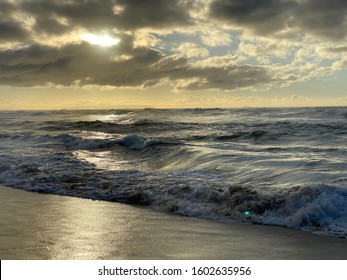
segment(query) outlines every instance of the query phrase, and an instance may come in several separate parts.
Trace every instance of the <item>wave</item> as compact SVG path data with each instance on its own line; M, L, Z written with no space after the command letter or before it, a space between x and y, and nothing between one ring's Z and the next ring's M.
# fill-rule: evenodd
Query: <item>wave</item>
M133 150L142 150L152 146L160 144L164 144L165 142L162 141L157 139L148 139L144 137L136 135L131 135L125 137L118 142L121 145L123 145Z
M74 132L75 131L84 131L125 134L127 135L136 134L154 135L159 137L165 134L177 140L190 142L193 141L207 141L211 143L218 142L229 142L266 143L277 143L281 145L295 141L318 142L316 141L326 142L334 135L336 143L341 143L345 142L347 135L347 124L336 122L326 123L292 122L286 121L264 122L255 122L234 121L226 120L207 123L153 120L154 119L138 119L127 118L110 121L105 120L83 121L70 122L62 121L48 121L41 125L41 131L59 132L64 131Z
M190 187L172 188L169 192L171 195L162 200L155 201L155 204L168 211L175 212L183 215L203 217L225 222L236 221L281 226L313 232L317 234L347 238L347 188L345 187L322 184L316 185L298 186L286 189L276 189L259 191L254 188L235 186L231 186L226 189L195 189Z
M20 133L16 132L9 132L5 133L0 133L0 138L6 140L7 145L18 149L26 147L47 148L54 148L58 149L63 147L67 150L84 150L107 149L118 146L119 147L125 147L132 150L143 150L149 147L157 145L179 145L179 141L167 141L154 138L147 138L142 136L136 135L107 134L103 133L75 133L71 134L67 133L61 134L42 134L44 135L28 132L24 132Z
M264 138L277 138L285 134L279 134L269 133L268 131L262 130L255 130L253 131L239 132L234 134L228 135L223 135L215 137L214 140L221 141L227 141L239 139L251 139L258 140Z
M261 189L249 186L235 185L226 185L222 177L212 179L210 175L195 171L185 171L165 173L143 172L136 170L118 171L96 170L89 165L65 154L61 153L49 158L27 158L25 162L15 165L0 163L0 182L6 185L25 189L31 191L126 203L133 204L148 205L157 210L172 212L181 215L204 218L229 223L236 222L283 226L311 232L322 235L347 238L347 194L346 179L329 184L309 184L287 188L269 188Z
M305 187L296 187L288 190L284 195L284 202L281 206L265 212L262 215L253 217L255 222L271 225L279 225L291 228L315 232L317 234L341 237L347 238L347 190L346 186L336 185L319 184Z
M93 121L79 121L75 122L63 121L48 121L44 123L41 127L41 130L51 131L55 131L76 130L95 130L97 131L106 129L108 131L116 126L114 123L97 120Z
M125 119L115 120L112 121L108 120L81 121L72 122L68 121L47 121L41 126L41 130L54 131L59 131L68 129L73 130L97 130L97 131L105 129L108 130L112 130L128 126L133 128L142 127L152 127L150 128L159 127L165 127L169 126L171 128L179 129L184 127L189 128L201 125L198 123L184 123L180 122L160 121L156 121L148 119L144 119L138 120L126 118Z
M67 135L61 135L55 138L59 141L63 142L66 146L68 150L86 150L105 149L109 149L115 146L123 146L129 149L134 150L142 150L147 148L158 144L162 144L163 142L157 139L149 139L136 135L131 135L118 139L90 139L79 137L74 136L66 134Z
M38 145L42 145L46 144L51 145L57 144L56 145L64 144L67 150L88 150L105 149L109 149L116 146L122 146L132 150L143 150L152 146L159 145L168 145L172 144L176 145L180 143L172 143L157 139L153 138L147 138L137 135L130 135L122 137L118 135L118 138L110 138L106 139L100 138L86 138L72 135L68 134L62 134L57 136L45 135L36 136L26 135L25 137L27 141L33 142ZM15 138L22 136L16 135Z

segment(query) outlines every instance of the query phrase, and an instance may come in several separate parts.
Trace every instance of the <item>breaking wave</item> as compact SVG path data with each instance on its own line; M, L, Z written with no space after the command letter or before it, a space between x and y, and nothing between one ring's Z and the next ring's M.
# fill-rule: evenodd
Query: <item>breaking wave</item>
M347 180L333 183L329 185L323 184L296 186L283 189L274 188L260 189L235 185L227 185L219 178L212 179L208 176L200 172L176 171L164 175L153 172L141 172L137 170L117 171L97 170L85 162L81 162L74 158L63 154L57 154L50 158L40 158L40 165L37 158L33 157L20 164L0 165L0 182L6 185L42 193L48 193L94 199L134 204L149 205L158 210L171 212L187 216L204 218L229 223L235 222L252 223L283 226L312 232L316 234L347 238L347 188L345 184Z

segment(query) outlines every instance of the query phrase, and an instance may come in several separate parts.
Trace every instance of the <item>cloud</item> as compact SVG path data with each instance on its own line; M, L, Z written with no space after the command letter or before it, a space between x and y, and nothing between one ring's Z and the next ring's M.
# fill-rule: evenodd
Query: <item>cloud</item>
M270 83L273 79L269 70L263 67L257 66L244 65L240 66L233 65L231 66L222 68L218 67L207 67L203 68L197 67L192 67L186 70L182 81L178 83L177 89L182 90L201 90L212 89L231 90L255 87L260 87L261 85Z
M290 16L297 7L297 3L294 1L272 0L251 0L247 1L231 0L215 0L210 1L209 12L209 16L214 19L222 21L227 24L229 24L237 28L241 28L245 27L260 35L268 35L286 28L286 26L290 24L291 18Z
M347 23L346 19L347 11L347 2L342 0L299 0L299 6L296 12L295 19L295 24L299 27L305 32L312 35L326 39L336 41L345 39L347 34Z
M58 17L63 19L72 27L79 26L90 30L99 31L106 28L109 29L116 28L120 30L130 30L148 28L159 28L177 26L185 26L193 24L187 8L189 1L185 1L173 0L169 1L161 0L103 0L102 2L94 0L84 1L80 0L60 1L32 0L34 1L21 1L18 8L24 11L29 15L35 18L35 30L39 30L47 32L61 32L64 26L55 19Z
M231 0L211 0L209 6L209 16L215 20L220 21L241 30L245 28L255 34L262 36L268 36L272 37L286 33L291 35L293 39L297 39L297 33L326 39L334 41L345 39L347 34L346 22L347 8L347 2L342 0L251 0L247 1ZM291 33L288 31L295 31Z
M28 32L18 19L14 15L16 8L15 4L5 0L1 2L0 15L0 44L12 42L18 42L29 39Z
M11 41L15 41L14 42L25 40L28 36L27 35L27 31L19 25L18 24L18 23L6 21L1 21L0 24L0 43L3 43Z
M35 0L28 1L20 0L13 1L3 0L0 13L0 85L28 87L48 85L84 87L88 86L145 88L166 85L177 90L216 90L229 91L241 89L251 90L285 86L324 74L345 67L345 63L338 63L338 59L346 59L346 20L347 2L340 0L189 0L65 0L57 1ZM86 34L105 34L120 40L116 46L105 48L82 42L81 35ZM332 61L322 61L327 58Z
M336 71L342 70L347 68L347 59L343 59L345 60L338 61L334 63L333 62L332 69Z
M115 28L119 31L150 30L156 32L171 32L175 31L186 32L192 31L189 27L194 27L197 33L200 25L210 26L207 31L200 31L200 37L203 44L211 47L230 44L232 37L224 30L215 27L224 22L225 27L250 32L258 36L286 38L293 40L302 40L307 36L335 41L345 39L347 34L347 2L342 0L209 0L205 1L197 0L105 0L101 2L96 0L65 0L57 1L35 0L27 1L21 0L15 1L3 0L1 4L1 18L6 21L2 23L3 30L12 28L18 36L26 34L20 31L22 26L18 26L18 18L32 20L31 36L38 36L42 33L53 35L59 35L77 28L83 28L91 32L111 31Z
M346 68L346 64L342 62L347 61L347 47L346 43L344 43L340 45L336 44L337 45L327 45L329 46L324 45L316 49L316 55L323 58L324 59L328 59L333 61L331 66L334 71L337 71Z
M181 1L175 0L171 1L163 0L149 0L145 1L141 0L120 0L116 3L124 7L124 11L119 16L119 24L127 29L135 29L149 27L160 28L174 26L188 26L193 24L193 21L189 14L189 1Z
M205 59L194 62L194 66L197 67L204 68L211 67L215 67L224 68L229 66L230 65L236 65L244 60L244 57L237 55L224 55L222 56L216 56L205 58Z
M205 30L200 34L200 38L203 44L210 47L222 46L229 45L231 42L231 36L227 33L221 30L209 28L210 29Z
M157 85L165 81L173 83L178 90L195 90L214 89L231 90L261 86L273 82L277 79L273 76L270 68L248 65L221 65L216 66L196 64L179 55L166 56L158 50L142 47L133 47L131 37L124 37L119 45L108 48L98 47L85 43L66 45L59 48L41 45L33 45L23 48L14 50L0 51L0 84L15 86L59 85L68 86L86 86L91 85L121 87L139 87L144 88ZM120 56L126 57L126 59L116 59Z
M15 7L13 3L7 0L3 0L2 3L0 13L1 16L4 16L8 14L14 10L15 8Z
M146 75L146 68L159 60L162 56L160 52L146 48L131 48L131 42L126 42L125 38L120 44L113 48L106 49L85 43L64 46L59 48L40 45L32 45L25 48L14 50L9 50L0 52L0 82L2 85L23 86L32 86L49 84L64 85L73 85L77 83L81 85L93 84L97 85L132 86L139 86L152 77ZM113 55L127 54L131 59L119 61L113 61Z
M247 38L249 39L242 39L239 45L239 47L238 52L241 53L245 54L249 56L257 56L266 54L272 56L284 58L288 56L292 51L293 46L290 44L283 42L278 42L274 40L254 39L255 38L251 39Z
M207 49L198 47L196 44L192 43L182 43L177 47L173 48L173 51L177 52L189 58L198 57L206 57L210 54L209 53Z

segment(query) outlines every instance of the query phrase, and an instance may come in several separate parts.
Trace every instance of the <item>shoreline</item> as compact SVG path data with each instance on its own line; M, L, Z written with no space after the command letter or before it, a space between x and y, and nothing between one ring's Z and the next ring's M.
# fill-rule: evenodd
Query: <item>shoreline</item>
M145 207L128 205L111 202L100 201L46 194L33 193L0 185L0 259L83 259L107 260L116 259L237 259L243 260L258 259L281 259L285 260L298 259L326 260L331 259L347 259L347 240L331 237L318 236L310 233L274 226L238 224L224 224L213 221L170 214L156 211Z

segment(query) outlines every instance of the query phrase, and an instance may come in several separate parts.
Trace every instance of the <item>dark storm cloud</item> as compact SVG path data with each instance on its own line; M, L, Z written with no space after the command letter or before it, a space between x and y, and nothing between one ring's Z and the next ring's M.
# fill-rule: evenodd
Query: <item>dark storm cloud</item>
M210 7L210 15L212 18L219 19L232 24L241 28L246 27L255 31L256 33L264 35L273 33L286 27L289 16L298 5L294 1L272 0L216 0L211 2Z
M142 28L161 28L170 27L192 25L192 20L189 14L189 3L185 1L173 0L168 1L164 0L102 0L104 1L88 0L59 1L33 0L35 1L22 1L19 8L36 19L36 24L35 29L53 33L60 33L63 27L59 22L54 19L59 17L66 20L67 26L74 27L78 26L87 28L92 31L102 30L115 28L123 30L130 30Z
M347 14L347 1L343 0L212 0L208 1L188 0L84 0L56 1L38 0L11 2L3 0L0 7L0 13L2 21L2 28L7 35L14 33L13 37L28 36L22 26L7 16L17 11L22 13L24 17L34 19L33 32L60 35L77 27L82 27L92 32L97 32L115 29L122 31L130 31L143 28L148 28L160 30L171 29L184 26L190 26L198 23L198 19L192 17L191 11L199 5L202 11L207 4L208 12L203 22L218 21L223 22L241 30L247 29L258 35L265 36L273 36L276 32L292 30L303 35L307 34L331 40L340 40L345 38L347 34L346 18ZM2 41L9 37L3 36ZM5 32L11 30L14 32Z
M347 10L347 1L341 0L249 0L245 1L239 0L211 0L209 8L209 16L215 20L219 20L241 29L246 28L259 35L266 36L272 36L274 32L283 31L289 28L295 28L303 34L307 34L332 40L340 40L345 38L347 34L346 22Z
M111 48L105 48L86 43L66 45L62 47L52 47L35 44L21 49L0 51L0 84L4 85L21 86L28 86L43 85L49 83L60 85L71 85L78 81L83 85L87 84L104 85L113 85L122 86L127 85L138 86L142 84L141 76L152 63L156 63L162 58L162 54L158 51L147 48L132 48L132 38L124 35L120 44ZM122 55L127 55L129 59L117 59ZM151 78L147 76L146 79Z
M15 10L15 5L12 3L6 0L4 0L1 2L0 15L2 17L3 17L7 15L11 12Z
M269 69L255 66L233 66L220 68L216 67L195 67L185 58L177 56L166 57L159 51L143 47L133 47L131 37L125 39L118 45L107 49L85 43L69 45L59 48L37 45L32 45L28 47L16 50L0 51L0 85L29 86L44 85L48 83L67 86L74 85L91 85L125 87L146 87L156 85L164 79L176 83L178 89L197 90L212 88L219 89L233 89L254 86L272 81Z
M36 21L34 28L34 30L38 30L50 32L54 34L60 33L60 28L56 19L59 17L67 21L67 28L74 28L77 26L87 27L85 28L93 27L93 29L108 28L116 27L114 22L115 18L112 9L112 1L108 0L101 1L79 1L79 0L64 2L66 1L57 1L36 0L32 1L22 1L18 7L27 14L33 17ZM51 29L46 27L46 22L50 22ZM57 26L54 29L54 19Z
M68 25L64 25L59 22L55 19L53 18L41 17L36 19L35 27L35 31L40 33L43 32L49 34L61 35L67 32L71 29Z
M334 40L340 40L345 38L347 34L347 27L346 23L347 11L347 1L343 0L311 0L307 1L302 1L298 10L297 15L295 19L295 23L301 28L308 33L321 37Z
M188 0L86 0L57 1L37 0L26 1L22 0L14 4L5 0L1 5L0 13L3 16L16 10L23 12L26 16L35 19L34 31L50 34L60 34L73 28L83 27L93 32L108 30L115 28L119 30L132 30L146 28L161 30L193 25L197 23L198 19L192 17L191 11L199 5L201 10L208 4L208 15L203 20L207 22L214 20L221 21L241 30L248 29L261 36L272 36L277 32L291 29L301 33L332 40L340 40L345 38L347 34L346 18L347 14L347 1L343 0L212 0L208 1Z
M145 0L118 0L116 3L124 7L124 11L119 14L117 22L124 28L128 28L133 29L133 28L152 27L160 28L174 26L185 26L193 24L193 20L190 18L189 11L189 1Z
M15 12L16 8L16 6L12 3L5 0L0 3L0 43L12 42L15 41L22 41L27 39L28 37L27 30L17 21L12 18L11 17L14 12Z
M15 41L21 41L26 39L27 37L27 31L23 28L17 23L8 21L0 21L0 43L3 43Z

